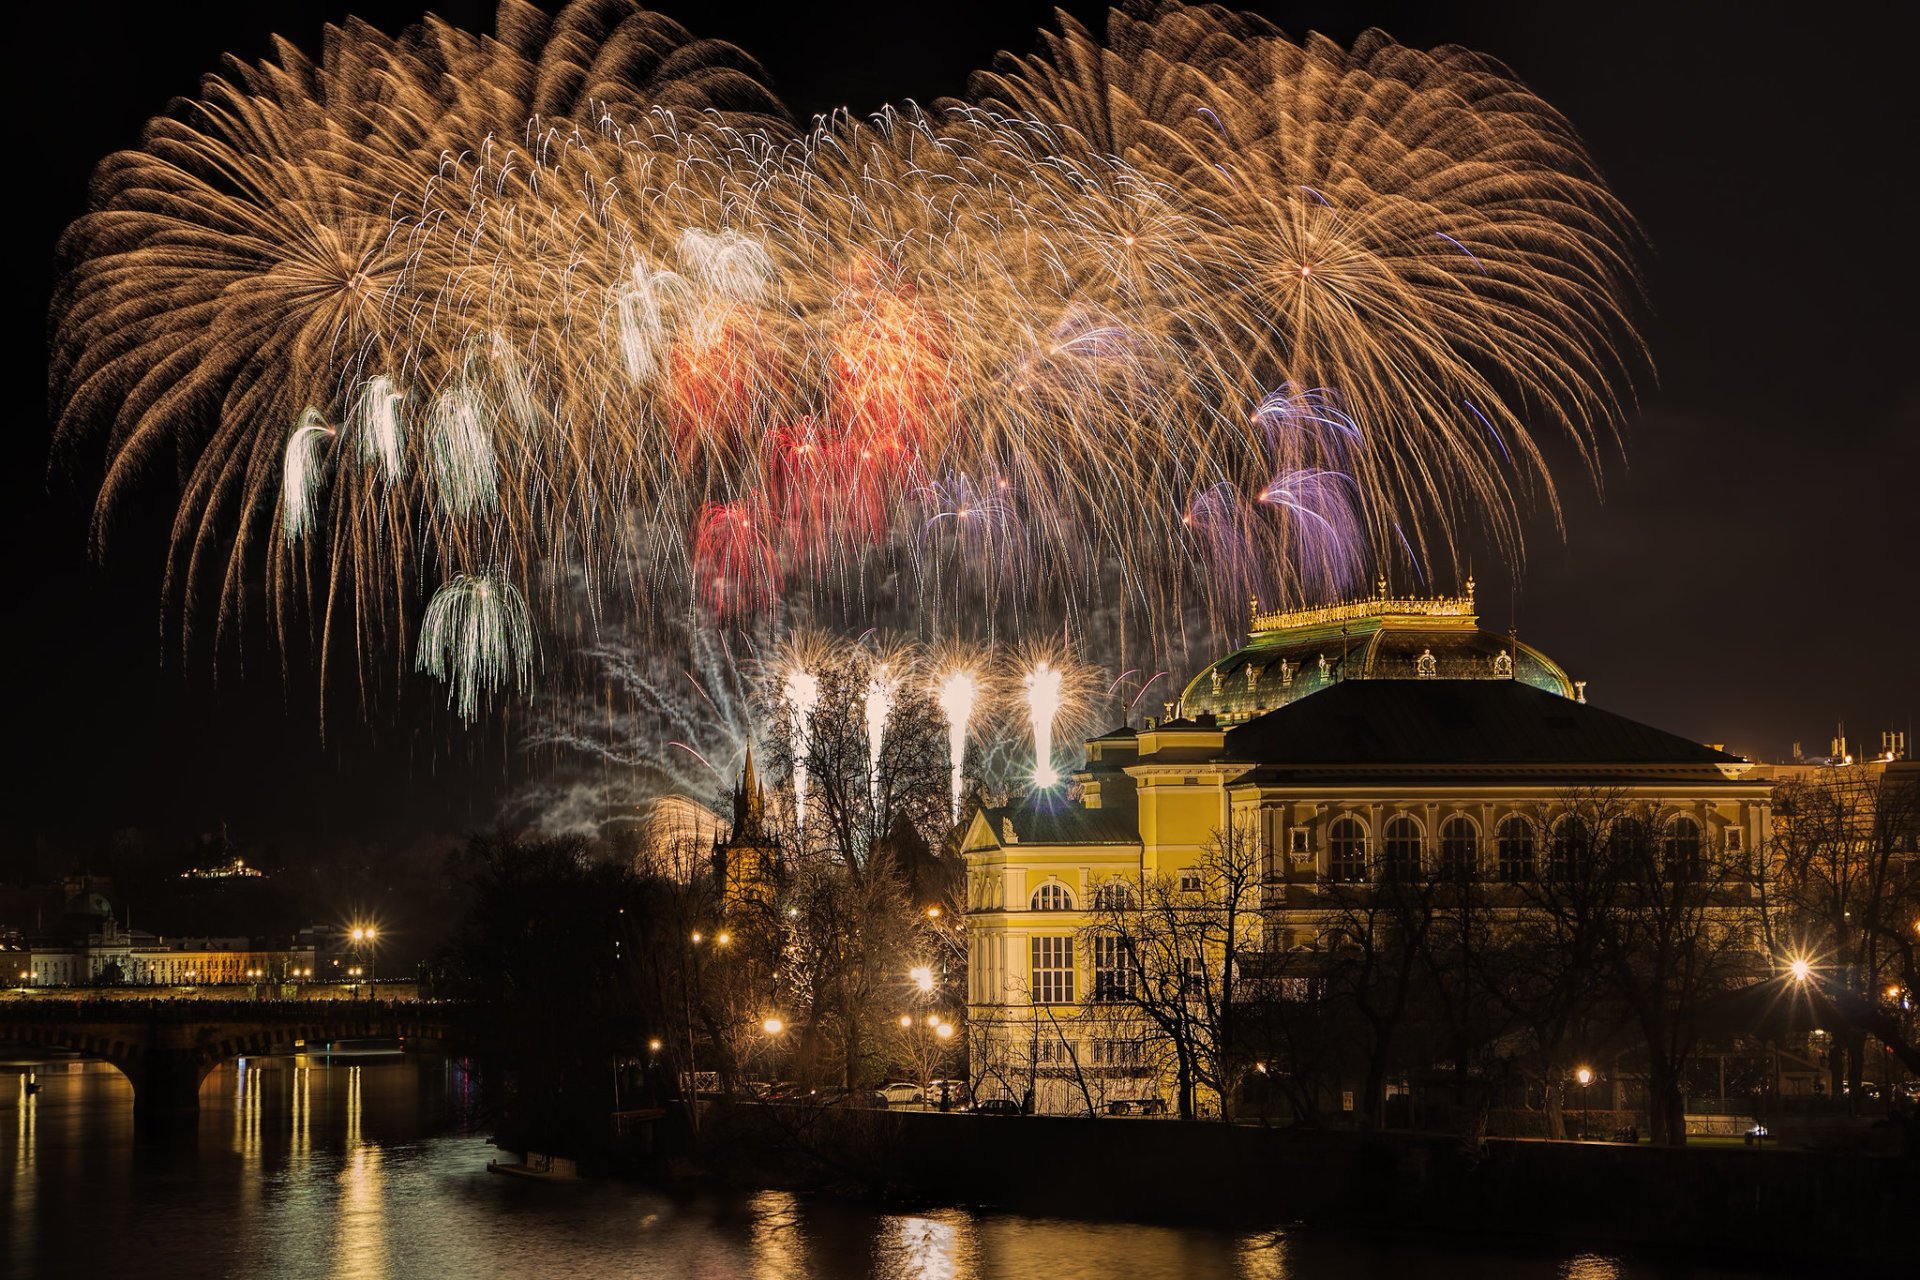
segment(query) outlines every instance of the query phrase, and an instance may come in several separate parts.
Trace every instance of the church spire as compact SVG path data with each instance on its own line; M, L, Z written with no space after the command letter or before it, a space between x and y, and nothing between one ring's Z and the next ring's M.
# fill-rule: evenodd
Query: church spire
M737 842L743 839L757 839L761 836L764 814L764 793L758 781L753 759L751 743L747 745L743 769L733 795L733 839Z

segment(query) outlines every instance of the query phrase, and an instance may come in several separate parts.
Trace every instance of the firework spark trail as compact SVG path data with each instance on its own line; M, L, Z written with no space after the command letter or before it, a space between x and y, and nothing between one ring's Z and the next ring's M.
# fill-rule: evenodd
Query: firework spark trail
M947 723L949 740L951 809L954 822L959 820L963 782L963 764L968 731L978 693L978 683L973 672L965 669L955 669L937 677L937 700Z
M808 743L812 716L819 699L819 681L816 675L795 664L787 670L782 686L782 694L790 715L793 741L797 744L793 753L792 774L796 827L803 831L805 827L807 790L807 752L804 744Z
M1034 751L1032 779L1035 785L1044 789L1056 785L1061 777L1052 760L1054 722L1062 703L1062 673L1043 660L1035 665L1022 679Z
M186 608L200 579L219 579L224 623L264 559L277 622L306 599L365 656L434 587L508 572L533 632L564 630L578 582L595 617L617 606L657 634L693 610L714 622L749 622L794 607L829 622L871 617L874 600L910 601L928 640L1056 628L1170 665L1199 607L1216 633L1233 627L1249 596L1277 601L1338 592L1373 567L1432 577L1472 525L1517 558L1522 497L1558 504L1532 425L1569 437L1593 467L1645 357L1631 324L1638 235L1565 120L1495 64L1455 47L1420 53L1369 31L1349 49L1210 7L1110 14L1104 40L1066 18L1041 51L975 78L972 103L831 116L794 130L746 57L621 0L584 0L552 18L508 0L491 41L430 21L395 38L349 22L317 63L281 44L274 63L230 66L99 171L97 208L67 232L53 374L65 439L111 421L96 533L152 457L175 443L189 468L174 528ZM479 656L425 668L464 673L455 703L477 707Z
M870 802L877 813L879 805L881 751L886 724L900 685L891 663L881 660L873 663L864 698L864 715L868 741Z
M439 589L430 601L423 619L416 662L420 669L447 683L450 701L464 721L471 723L479 713L482 701L502 688L509 680L522 691L530 683L534 641L526 604L517 587L500 577L460 575Z

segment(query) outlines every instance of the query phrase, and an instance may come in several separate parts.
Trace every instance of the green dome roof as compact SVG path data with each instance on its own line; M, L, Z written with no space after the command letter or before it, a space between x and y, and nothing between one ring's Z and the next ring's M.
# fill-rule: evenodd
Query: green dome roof
M1471 579L1464 596L1423 599L1389 597L1383 582L1375 595L1348 602L1287 611L1252 611L1248 643L1199 672L1182 694L1181 714L1190 717L1209 712L1225 723L1239 723L1346 680L1447 679L1512 680L1571 699L1581 692L1557 664L1533 647L1478 626Z

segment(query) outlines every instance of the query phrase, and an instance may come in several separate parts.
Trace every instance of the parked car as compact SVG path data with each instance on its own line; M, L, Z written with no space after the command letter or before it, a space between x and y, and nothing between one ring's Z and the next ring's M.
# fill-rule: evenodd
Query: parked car
M1168 1109L1165 1100L1157 1097L1117 1099L1108 1101L1108 1114L1117 1116L1134 1115L1165 1115Z
M880 1105L897 1105L923 1103L926 1099L926 1095L921 1086L908 1082L895 1082L882 1085L878 1092L880 1096Z
M969 1109L973 1114L1003 1116L1019 1116L1024 1114L1021 1104L1011 1098L991 1098L978 1101Z
M960 1079L932 1080L925 1091L925 1100L930 1107L952 1110L965 1110L968 1093L966 1082Z

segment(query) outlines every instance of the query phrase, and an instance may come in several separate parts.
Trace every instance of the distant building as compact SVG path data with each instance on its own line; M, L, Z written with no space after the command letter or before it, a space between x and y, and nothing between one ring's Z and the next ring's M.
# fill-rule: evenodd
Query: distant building
M106 985L192 985L303 982L316 979L315 947L310 941L283 947L262 946L247 938L169 938L121 926L104 894L90 890L69 897L60 916L44 927L19 933L13 949L0 952L0 984L39 987Z

